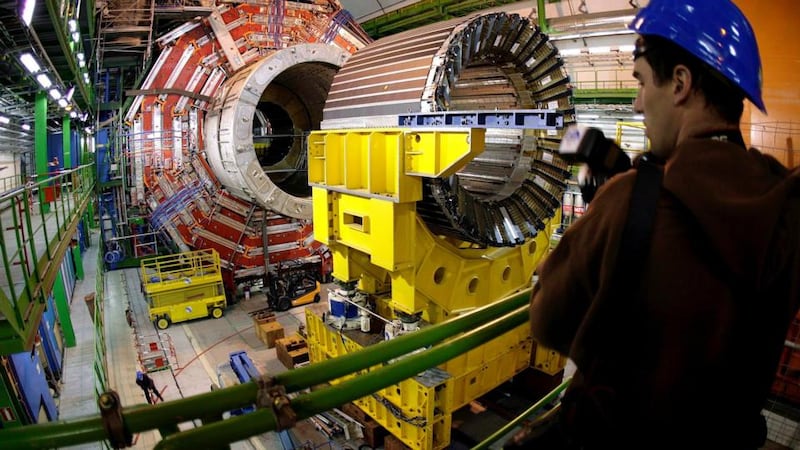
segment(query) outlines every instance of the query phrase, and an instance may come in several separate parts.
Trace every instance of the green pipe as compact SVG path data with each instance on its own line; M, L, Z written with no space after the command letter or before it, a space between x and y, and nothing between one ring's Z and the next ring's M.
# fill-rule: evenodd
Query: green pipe
M515 427L545 405L549 403L565 389L568 387L573 377L568 377L558 386L517 417L488 437L470 450L480 450L487 449L490 445L498 440L509 432Z
M288 394L313 386L368 368L421 348L438 343L460 332L467 331L528 304L530 288L517 294L456 318L389 341L385 341L350 354L279 374L274 377L274 383L285 387ZM186 421L208 414L222 414L226 411L252 404L257 394L258 387L254 381L190 397L152 406L135 406L122 409L128 431L135 433ZM0 442L8 443L11 448L48 448L103 440L105 435L99 418L88 418L69 422L62 421L13 429L0 430ZM433 362L424 367L434 367Z
M530 288L511 296L453 319L433 326L364 348L359 351L276 375L275 378L278 383L284 386L289 393L320 384L378 364L421 348L439 343L455 335L472 329L529 303Z
M353 401L412 377L468 351L528 321L528 309L526 305L517 310L452 340L422 352L332 386L301 395L291 400L291 407L298 420L303 419ZM226 421L188 430L165 438L155 448L160 450L195 448L206 446L211 447L239 440L275 429L276 421L272 409L261 409L253 413L238 417L236 426ZM248 418L247 422L238 419Z
M277 419L271 409L263 408L247 414L230 418L226 420L187 430L164 438L156 445L155 450L177 449L181 450L189 448L216 448L234 442L240 441L256 435L277 429Z
M549 28L546 17L545 0L537 0L537 11L539 26L543 33L549 33Z
M348 402L353 401L409 378L417 375L429 368L434 367L479 346L504 333L527 322L529 318L527 305L500 318L485 324L459 337L420 353L405 358L381 368L352 378L328 388L315 391L292 400L292 407L300 418L309 417L319 411L326 411Z

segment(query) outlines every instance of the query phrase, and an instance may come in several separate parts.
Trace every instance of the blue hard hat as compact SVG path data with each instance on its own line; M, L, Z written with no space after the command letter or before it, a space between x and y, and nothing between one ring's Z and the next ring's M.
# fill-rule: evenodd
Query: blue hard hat
M763 112L767 113L762 98L762 77L760 56L754 32L749 22L739 8L730 0L651 0L647 7L640 8L629 28L643 35L656 35L667 39L686 50L716 70L744 92L747 98Z
M143 373L140 371L138 371L137 370L136 375L137 380L142 380L143 378Z

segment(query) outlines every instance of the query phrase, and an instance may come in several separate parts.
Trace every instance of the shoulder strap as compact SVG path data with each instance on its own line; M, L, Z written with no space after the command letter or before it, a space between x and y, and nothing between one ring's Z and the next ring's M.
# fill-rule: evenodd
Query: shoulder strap
M618 259L619 266L615 272L614 285L618 292L623 276L627 279L636 279L641 272L642 261L646 258L649 248L663 176L662 168L656 164L645 153L638 163L636 178L629 206L629 210L620 245Z

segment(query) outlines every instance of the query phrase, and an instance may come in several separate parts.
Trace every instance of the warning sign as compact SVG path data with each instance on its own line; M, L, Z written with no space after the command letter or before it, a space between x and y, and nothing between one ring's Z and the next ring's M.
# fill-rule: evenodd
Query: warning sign
M13 410L9 407L0 407L0 419L5 422L9 422L16 421L16 419Z

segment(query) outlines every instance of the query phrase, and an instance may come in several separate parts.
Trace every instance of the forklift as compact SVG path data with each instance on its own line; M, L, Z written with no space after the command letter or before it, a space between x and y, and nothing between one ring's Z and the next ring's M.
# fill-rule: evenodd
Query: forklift
M270 271L267 281L267 289L266 294L269 307L277 311L286 311L293 307L320 302L320 268L321 262L297 262L291 261L279 263L275 271Z

